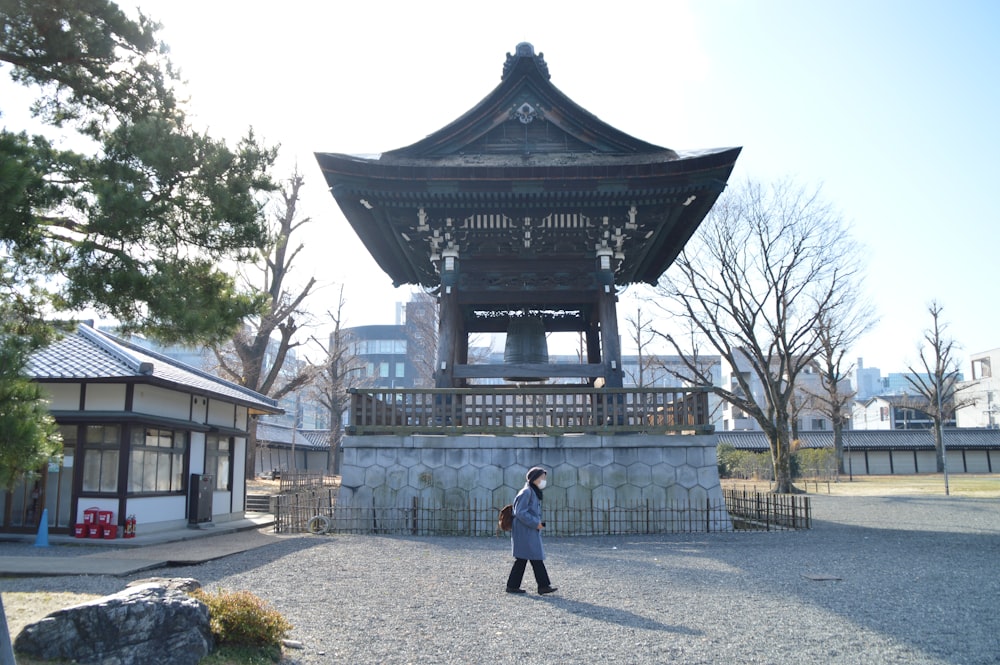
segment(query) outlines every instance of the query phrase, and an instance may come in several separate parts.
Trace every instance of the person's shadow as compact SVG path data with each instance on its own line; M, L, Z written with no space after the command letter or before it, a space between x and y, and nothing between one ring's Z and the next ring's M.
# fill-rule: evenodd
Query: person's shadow
M685 626L669 625L629 611L555 596L532 597L536 600L550 602L553 607L561 608L572 614L591 619L639 629L661 631L687 635L704 635L703 631Z

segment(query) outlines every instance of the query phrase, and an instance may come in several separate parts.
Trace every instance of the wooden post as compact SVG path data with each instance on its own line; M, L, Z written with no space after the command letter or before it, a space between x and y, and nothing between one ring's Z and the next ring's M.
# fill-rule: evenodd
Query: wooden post
M621 366L621 348L617 321L616 304L616 296L613 285L606 287L608 291L601 290L598 295L598 309L599 313L603 361L605 366L605 386L611 388L623 388L623 374Z
M438 346L435 371L436 381L436 388L454 388L454 368L457 356L456 352L461 324L461 319L455 287L444 286L439 300L440 304Z

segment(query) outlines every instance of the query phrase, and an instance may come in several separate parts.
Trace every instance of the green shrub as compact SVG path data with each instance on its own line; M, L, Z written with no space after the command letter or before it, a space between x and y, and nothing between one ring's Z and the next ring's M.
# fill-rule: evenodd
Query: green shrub
M281 614L267 605L262 599L247 591L219 591L213 594L200 589L192 592L193 596L209 607L210 629L217 644L222 645L264 646L279 645L284 636L294 627Z

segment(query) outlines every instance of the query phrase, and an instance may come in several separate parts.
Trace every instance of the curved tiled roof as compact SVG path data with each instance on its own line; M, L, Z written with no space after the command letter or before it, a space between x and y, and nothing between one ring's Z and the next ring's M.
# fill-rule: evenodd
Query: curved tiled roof
M282 413L275 400L239 385L222 379L150 350L81 324L74 333L67 334L50 345L33 353L27 367L28 375L37 382L105 382L114 381L155 384L192 391L216 397L274 414Z
M264 445L291 446L294 440L295 446L314 449L329 449L329 442L330 430L302 429L293 430L293 428L287 426L264 422L258 422L256 433L257 442Z
M934 450L934 444L932 430L851 430L843 432L844 447L855 450ZM1000 449L1000 430L994 429L953 428L944 430L945 447L965 449ZM755 452L763 452L768 450L768 442L764 432L718 432L718 443L731 445L738 450L745 450ZM800 448L829 448L833 446L833 433L829 431L799 432Z

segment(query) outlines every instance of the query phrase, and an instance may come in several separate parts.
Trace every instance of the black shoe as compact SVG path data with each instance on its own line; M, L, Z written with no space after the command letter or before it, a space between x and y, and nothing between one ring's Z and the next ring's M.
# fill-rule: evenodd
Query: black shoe
M558 590L556 587L549 586L545 586L538 589L538 593L542 595L552 593Z
M506 587L506 593L515 594L522 594L526 593L525 590L518 588L512 588L508 587L507 589Z

